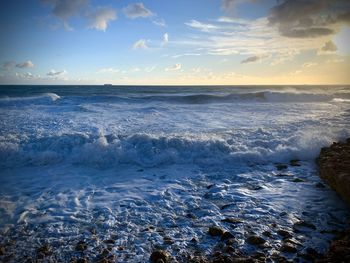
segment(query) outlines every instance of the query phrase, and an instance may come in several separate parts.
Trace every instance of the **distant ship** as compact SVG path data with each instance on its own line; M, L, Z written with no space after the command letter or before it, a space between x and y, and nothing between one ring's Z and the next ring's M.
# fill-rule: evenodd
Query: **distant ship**
M112 84L104 84L104 86L112 86Z

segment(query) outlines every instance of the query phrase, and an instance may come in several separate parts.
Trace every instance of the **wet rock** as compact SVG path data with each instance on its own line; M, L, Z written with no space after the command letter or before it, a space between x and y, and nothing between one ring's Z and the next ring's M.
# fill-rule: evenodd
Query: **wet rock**
M231 246L227 246L224 248L224 252L227 253L232 254L236 252L234 248Z
M325 188L325 185L323 183L319 182L320 183L316 183L315 186L317 188Z
M277 163L279 164L275 164L276 169L279 171L287 169L289 167L285 164L283 164Z
M163 238L164 245L165 244L166 244L170 245L174 243L174 242L170 237L166 236Z
M187 212L186 217L192 219L196 219L197 218L194 214L190 213L188 213Z
M191 240L192 243L198 243L198 241L194 236Z
M330 147L322 148L319 157L318 156L317 161L319 168L319 173L321 178L333 189L350 205L350 138L344 143L333 143Z
M231 204L227 204L220 207L222 208L219 209L223 210L235 204L233 203L229 203Z
M266 260L266 255L262 252L256 252L253 256L252 254L252 258L253 258L259 261L260 262L265 262Z
M88 260L85 258L80 258L75 262L78 263L88 263Z
M227 231L225 232L221 235L221 240L225 240L229 239L234 238L233 234L231 234L231 233Z
M210 189L214 186L215 186L215 184L211 184L209 185L205 188Z
M285 242L285 244L284 242L280 248L281 253L282 252L291 253L295 253L297 252L297 248L292 244L288 242Z
M269 231L265 231L261 234L267 237L272 237L272 233Z
M242 220L237 218L232 218L231 217L223 219L220 221L232 224L244 223L243 222Z
M276 176L279 177L286 177L291 175L288 174L278 173Z
M87 248L87 246L86 242L82 241L79 241L76 245L75 250L78 251L85 251Z
M5 255L6 251L5 247L1 245L0 248L0 256L1 256Z
M263 245L266 241L266 240L259 236L255 235L253 235L249 236L246 240L246 242L252 245Z
M291 181L294 182L306 182L302 179L298 178L295 178Z
M214 236L222 236L224 234L224 230L216 226L211 226L208 231L209 235Z
M299 227L309 228L315 230L316 230L316 226L311 223L310 223L306 221L303 220L299 221L295 223L294 222L293 229L298 231L299 229Z
M47 256L52 254L52 250L50 246L47 244L45 244L37 249L38 257Z
M293 160L289 160L291 161L289 162L291 166L302 166L299 164L300 160L296 159L291 159Z
M350 229L349 229L343 233L334 240L333 240L327 253L319 260L317 262L327 263L330 262L350 262Z
M283 237L284 238L288 238L292 236L288 231L284 230L279 230L278 229L277 234Z
M153 263L160 263L164 262L164 263L168 262L169 258L169 254L166 251L162 250L156 250L154 251L153 251L150 257L150 261Z

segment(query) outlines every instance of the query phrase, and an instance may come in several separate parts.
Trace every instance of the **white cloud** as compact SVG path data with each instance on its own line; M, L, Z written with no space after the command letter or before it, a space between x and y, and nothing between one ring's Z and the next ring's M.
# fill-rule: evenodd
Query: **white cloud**
M33 68L34 66L34 65L29 59L28 61L24 61L26 62L16 64L16 67L19 68Z
M165 71L176 71L181 70L182 66L180 63L176 63L176 64L169 67L165 68Z
M65 70L58 71L51 69L53 70L51 70L47 73L46 74L47 76L52 77L56 77L61 76L66 74L68 72Z
M189 22L187 22L184 24L193 28L198 29L203 32L208 32L212 31L216 29L218 29L218 27L212 24L208 24L202 23L196 20L192 20Z
M171 56L173 58L177 58L185 56L199 56L202 54L198 53L182 53L184 54L179 54Z
M167 33L166 32L163 36L162 46L166 45L169 41L169 34Z
M2 69L8 71L12 69L15 65L15 62L13 61L8 61L4 63L3 62Z
M133 44L133 49L147 49L148 47L146 41L147 40L141 39L137 41Z
M145 70L145 72L151 72L155 70L156 68L156 66L149 66L151 67L147 67L143 70Z
M124 14L129 18L133 19L141 17L143 18L152 16L154 15L150 10L145 7L143 3L132 3L134 4L130 4L125 8L123 10Z
M15 76L18 78L32 79L36 77L31 73L29 72L23 73L17 73L16 71Z
M63 24L65 29L71 31L73 28L69 25L68 21L71 17L80 15L83 11L83 10L88 8L89 0L41 0L42 3L48 4L52 6L52 13L56 16L64 21Z
M111 68L103 68L99 69L96 73L119 73L120 71L120 70L115 68L109 67Z
M109 22L116 19L117 18L116 11L115 9L105 7L101 7L96 10L88 15L88 17L90 21L90 26L88 27L93 28L99 30L105 31L107 29L108 25Z
M166 23L164 19L156 19L152 21L152 23L158 26L165 27L166 25Z
M308 68L313 67L318 65L318 63L312 62L307 62L303 64L302 67L304 68Z

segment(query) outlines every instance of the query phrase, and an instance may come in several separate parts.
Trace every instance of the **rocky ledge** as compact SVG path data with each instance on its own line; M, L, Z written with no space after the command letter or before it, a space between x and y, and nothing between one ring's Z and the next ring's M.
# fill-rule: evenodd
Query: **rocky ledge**
M329 147L322 148L319 156L317 159L320 177L346 201L350 206L350 138L348 138L345 143L340 142L334 143ZM335 262L350 262L350 228L349 228L332 241L331 245L327 253L320 259L316 262L322 263Z
M329 147L322 148L319 156L317 160L319 167L319 171L320 177L346 201L350 206L350 138L344 143L340 142L338 143L334 143Z

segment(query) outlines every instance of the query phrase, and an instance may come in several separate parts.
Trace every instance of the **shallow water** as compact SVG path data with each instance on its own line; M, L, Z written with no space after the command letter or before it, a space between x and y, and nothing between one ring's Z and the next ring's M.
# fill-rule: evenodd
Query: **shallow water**
M159 246L164 247L181 262L186 253L199 252L210 255L219 240L206 234L209 226L217 225L235 235L235 247L249 255L258 250L244 241L252 233L260 235L265 231L272 232L265 247L258 249L270 255L278 251L282 241L276 230L283 229L293 233L292 238L301 254L308 246L324 253L334 232L345 227L349 211L343 202L328 188L317 187L320 181L314 161L321 147L329 145L333 141L344 139L350 135L350 87L184 87L112 87L90 86L86 87L64 86L41 87L25 86L1 86L0 91L0 225L1 233L0 244L5 244L7 259L14 262L21 261L26 257L36 258L38 248L47 243L55 250L48 258L65 261L82 255L75 248L78 241L84 241L89 245L83 256L96 260L107 245L103 241L110 239L115 241L110 252L120 261L147 261L152 250ZM239 218L242 223L232 224L221 221L228 217ZM296 227L296 223L302 221L310 223L315 227ZM280 171L276 168L275 163L287 163L288 167ZM299 166L288 165L291 159L300 159ZM292 259L296 255L286 253L286 257Z

